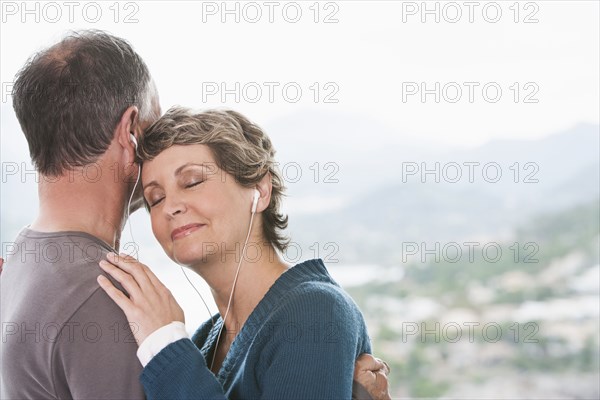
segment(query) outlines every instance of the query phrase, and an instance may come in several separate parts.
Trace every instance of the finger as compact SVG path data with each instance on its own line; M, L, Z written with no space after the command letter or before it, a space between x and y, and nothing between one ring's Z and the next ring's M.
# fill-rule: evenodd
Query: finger
M133 276L140 288L144 289L150 286L154 286L151 281L150 281L144 268L145 266L136 259L132 257L122 253L118 255L112 253L108 253L107 256L108 261L109 261L124 271Z
M378 358L375 358L376 362L381 366L380 370L385 374L388 375L390 371L390 368L388 364L384 361Z
M376 363L380 370L386 370L386 368L389 369L389 366L382 360L380 358L374 357L374 359Z
M123 265L122 269L135 276L141 288L145 288L143 282L150 282L157 291L166 291L166 287L156 276L148 266L140 262L133 257L122 253L117 256L113 253L109 253L106 257L110 260L116 257L120 260L119 265Z
M357 369L368 371L377 371L384 368L384 364L372 355L367 353L362 353L359 357L356 362Z
M114 265L104 260L100 260L99 264L101 268L119 282L128 293L131 296L135 298L141 297L141 289L133 276Z
M100 274L97 278L97 281L102 289L106 292L109 297L116 303L118 307L122 309L126 316L129 316L132 309L133 305L132 301L121 291L114 286L110 280Z
M389 374L391 370L387 362L386 362L382 360L380 361L382 362L384 366L383 370L384 368L384 372L386 375L390 375Z
M153 285L157 288L164 286L164 284L160 280L152 271L149 267L143 264L140 264L143 268L148 278Z
M375 387L372 389L375 394L374 399L381 400L390 400L389 389L389 384L387 376L381 371L376 373L375 374Z
M380 385L381 386L385 386L386 390L387 389L388 383L388 378L384 371L382 370L380 370L376 372L375 373L376 378L379 377L378 381Z

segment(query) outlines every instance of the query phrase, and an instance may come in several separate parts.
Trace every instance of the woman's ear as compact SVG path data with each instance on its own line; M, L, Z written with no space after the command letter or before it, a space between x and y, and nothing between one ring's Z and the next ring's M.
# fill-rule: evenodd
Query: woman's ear
M263 178L256 184L256 188L260 194L258 201L256 212L262 212L267 208L270 203L271 194L272 190L272 176L270 172L267 172Z

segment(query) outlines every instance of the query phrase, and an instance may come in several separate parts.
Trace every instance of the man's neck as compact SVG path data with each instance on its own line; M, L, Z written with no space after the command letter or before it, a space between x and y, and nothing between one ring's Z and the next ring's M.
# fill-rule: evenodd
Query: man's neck
M117 250L124 219L125 201L127 186L114 181L111 174L101 174L100 178L95 182L86 177L83 173L75 171L63 176L55 178L45 178L41 175L38 186L39 202L39 215L31 225L31 229L43 232L74 231L84 232L96 237Z

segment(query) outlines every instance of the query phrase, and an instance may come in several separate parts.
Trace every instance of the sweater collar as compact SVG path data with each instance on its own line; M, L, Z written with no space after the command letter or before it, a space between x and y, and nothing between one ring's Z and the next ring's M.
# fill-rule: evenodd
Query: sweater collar
M321 259L311 259L303 262L292 267L286 271L277 279L251 313L234 340L216 377L224 387L238 359L251 342L257 331L275 308L282 303L282 298L288 295L292 289L305 282L325 282L339 286L330 276ZM211 359L217 336L224 322L218 312L212 318L214 324L208 332L201 350L209 365ZM210 319L194 337L201 340L202 332L211 325Z

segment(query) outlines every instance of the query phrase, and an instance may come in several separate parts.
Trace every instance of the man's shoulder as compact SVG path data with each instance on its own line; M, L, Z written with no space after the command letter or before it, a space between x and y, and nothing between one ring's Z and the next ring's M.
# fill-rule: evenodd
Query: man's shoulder
M6 246L7 256L7 265L15 274L48 273L66 275L70 273L81 274L86 266L97 266L99 261L105 257L106 253L114 250L99 239L87 233L74 231L54 232L38 232L24 227L13 242Z
M96 280L97 276L104 273L97 263L112 249L96 238L88 234L77 232L42 233L24 229L15 240L13 250L3 272L2 308L14 319L32 320L62 325L75 316L83 316L89 312L93 313L96 320L105 316L117 315L124 319L123 314L101 289Z

